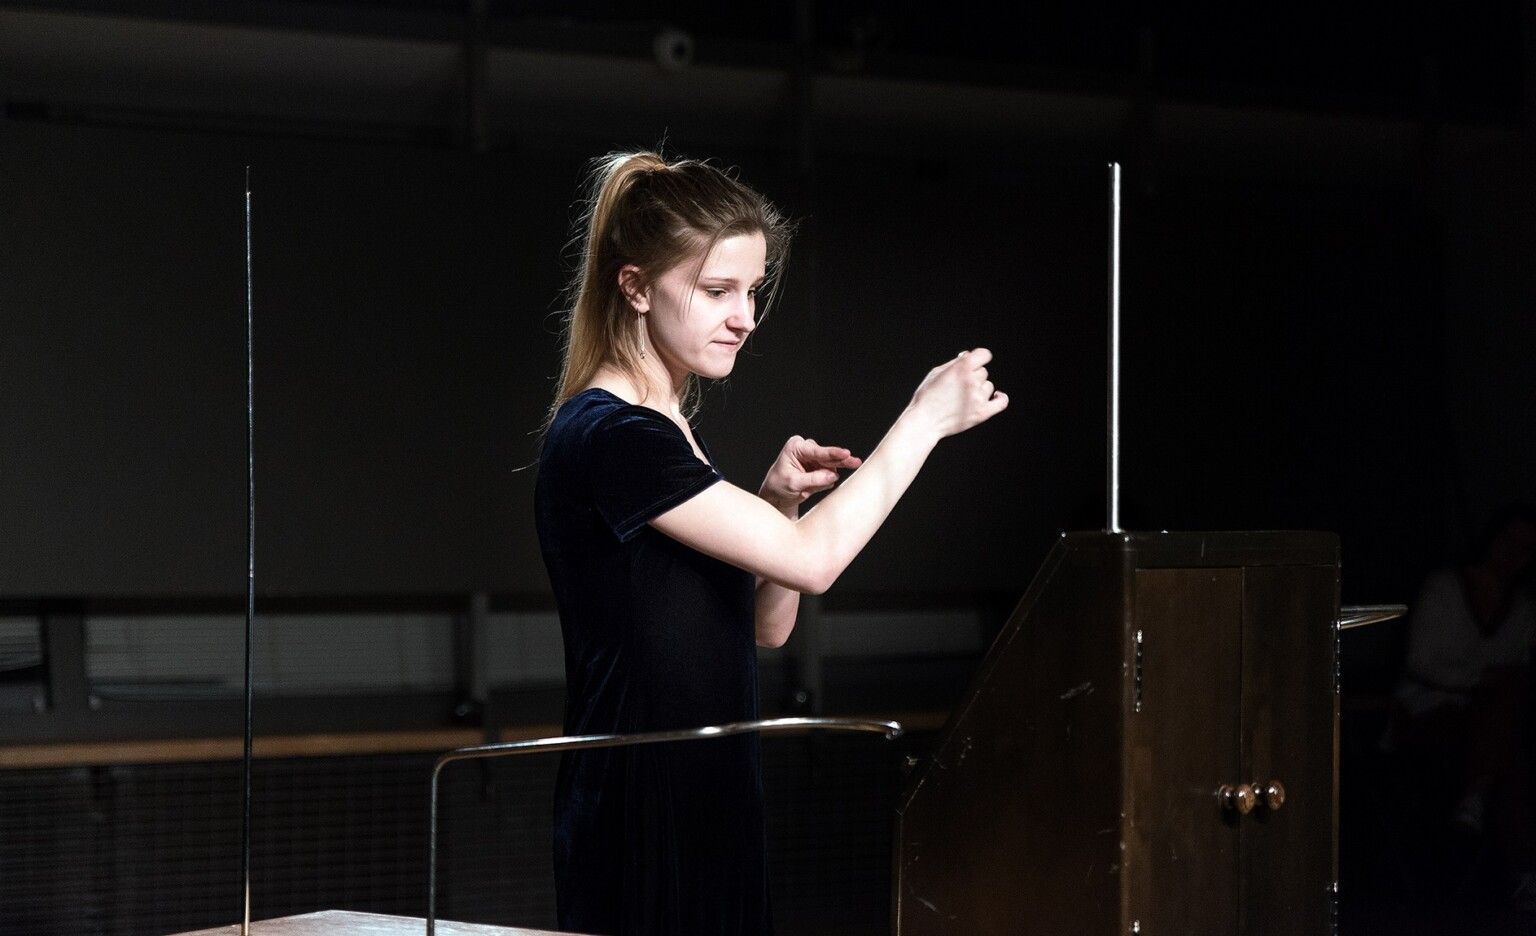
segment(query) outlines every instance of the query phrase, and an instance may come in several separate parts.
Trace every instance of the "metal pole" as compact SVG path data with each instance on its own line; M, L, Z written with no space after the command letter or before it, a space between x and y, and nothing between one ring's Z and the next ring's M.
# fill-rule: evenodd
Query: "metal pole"
M1107 532L1121 533L1119 510L1120 462L1120 228L1121 168L1119 162L1110 162L1109 169L1110 235L1109 252L1109 299L1107 421Z
M253 361L252 214L251 209L250 166L245 169L246 323L247 524L247 568L246 613L244 637L244 686L243 811L241 858L243 902L240 936L249 936L251 905L253 687L252 674L252 640L255 594L254 422Z
M723 737L750 732L779 733L816 729L881 733L889 741L902 735L903 729L899 722L849 718L783 717L696 728L638 733L555 737L458 748L441 756L435 761L430 780L428 881L427 936L435 936L436 916L439 777L445 765L459 760L482 759L533 753L622 746Z

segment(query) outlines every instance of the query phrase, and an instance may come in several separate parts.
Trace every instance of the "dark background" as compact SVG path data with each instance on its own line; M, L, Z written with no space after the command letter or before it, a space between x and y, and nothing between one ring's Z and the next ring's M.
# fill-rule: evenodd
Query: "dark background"
M531 516L536 431L552 396L574 204L586 159L624 147L715 159L802 221L783 291L725 383L709 387L699 426L731 481L754 490L785 438L797 433L869 453L928 369L965 347L989 346L1008 411L939 447L878 535L824 598L805 598L795 638L763 656L765 714L928 712L902 745L800 740L766 743L776 914L786 933L885 931L890 813L903 756L920 753L1059 531L1102 527L1108 161L1123 163L1123 526L1134 529L1322 529L1342 536L1344 602L1409 602L1425 573L1459 553L1497 506L1536 498L1536 263L1536 11L1514 0L1356 9L1318 5L1173 11L1153 5L674 4L58 0L0 6L0 759L24 742L173 741L239 732L238 657L245 580L243 172L254 188L257 526L259 733L545 728L560 718L559 642ZM238 772L230 761L91 753L42 768L0 766L0 933L159 933L229 922L236 903ZM336 907L420 914L421 751L260 760L257 788L256 917ZM550 926L547 848L550 763L465 771L449 790L450 917ZM1453 931L1406 904L1374 790L1378 738L1405 634L1399 621L1344 635L1342 889L1347 932Z
M674 7L545 11L490 5L477 31L480 72L465 77L426 66L467 29L453 4L228 4L215 19L167 4L58 4L6 9L0 302L5 314L3 423L10 440L0 498L7 592L26 595L224 594L243 585L243 166L252 165L256 217L257 439L262 591L272 594L545 590L530 515L534 430L551 393L566 241L583 160L614 147L658 145L732 166L805 224L780 305L701 418L732 480L752 487L785 437L795 432L869 452L927 368L967 346L989 345L1015 405L997 422L946 444L838 588L852 592L1019 589L1053 531L1105 522L1095 472L1103 451L1104 160L1124 161L1124 523L1137 529L1316 528L1340 531L1348 558L1345 600L1399 599L1495 505L1530 494L1533 193L1523 174L1529 143L1520 8L1418 12L1401 20L1352 22L1345 13L1188 21L1088 7L971 20L832 5L732 14ZM694 62L669 74L641 56L667 21L694 35Z
M30 428L14 452L4 503L14 554L5 557L15 592L50 595L221 594L242 581L245 528L243 159L253 164L259 582L266 595L475 592L542 594L547 584L531 520L536 432L554 389L563 245L583 162L561 154L473 157L421 148L257 141L26 123L5 134L9 194L3 304L24 313L22 340L7 344L7 416ZM995 378L1021 401L1011 418L945 446L879 539L839 583L854 591L1014 588L1056 530L1103 517L1079 509L1102 488L1107 219L1103 168L1043 165L986 181L888 158L861 157L830 166L791 210L808 221L780 298L730 380L712 388L702 425L729 477L753 491L784 440L796 433L870 453L929 368L977 344L995 351ZM770 159L730 162L765 191L793 187Z

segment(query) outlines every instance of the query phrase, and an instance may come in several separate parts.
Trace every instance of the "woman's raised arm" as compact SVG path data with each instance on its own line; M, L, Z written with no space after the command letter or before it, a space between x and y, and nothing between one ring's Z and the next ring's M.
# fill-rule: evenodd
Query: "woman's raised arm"
M649 521L653 527L694 549L801 593L823 594L868 543L910 485L939 440L979 424L1004 409L1009 401L1005 393L995 392L984 368L992 353L979 347L932 369L915 392L911 402L862 465L799 520L790 520L757 496L728 482L719 482Z

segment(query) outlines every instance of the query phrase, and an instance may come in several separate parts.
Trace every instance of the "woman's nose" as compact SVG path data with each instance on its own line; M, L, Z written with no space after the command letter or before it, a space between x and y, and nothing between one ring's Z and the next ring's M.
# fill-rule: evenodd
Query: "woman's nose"
M735 330L748 332L755 327L755 303L749 299L745 299L734 305L727 324Z

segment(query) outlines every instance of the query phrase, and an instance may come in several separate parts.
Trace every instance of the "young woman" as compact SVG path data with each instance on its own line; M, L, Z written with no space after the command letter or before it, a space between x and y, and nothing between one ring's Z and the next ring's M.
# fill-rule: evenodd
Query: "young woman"
M794 626L800 593L823 594L873 536L940 439L982 423L1008 405L986 376L990 352L978 347L930 370L895 423L867 459L796 436L789 439L756 494L727 482L692 423L698 404L698 378L724 379L758 320L756 298L782 267L792 227L761 195L709 163L641 152L612 154L596 161L587 195L581 262L573 283L560 386L547 423L536 483L536 524L563 631L568 694L566 734L621 733L697 727L759 718L756 646L782 646ZM565 752L556 787L554 857L559 929L595 934L766 934L772 931L766 872L759 738L749 734L710 740ZM811 493L837 487L803 518L798 507ZM858 468L838 486L837 468Z

